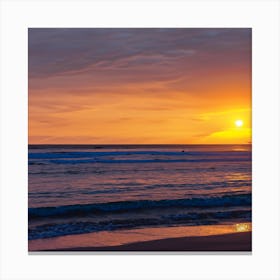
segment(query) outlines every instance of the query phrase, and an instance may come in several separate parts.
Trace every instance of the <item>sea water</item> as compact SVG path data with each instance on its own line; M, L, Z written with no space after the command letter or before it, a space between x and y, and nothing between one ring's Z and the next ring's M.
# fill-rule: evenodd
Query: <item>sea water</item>
M42 239L88 233L151 228L214 225L227 225L251 222L251 145L29 145L28 160L28 236L29 240Z

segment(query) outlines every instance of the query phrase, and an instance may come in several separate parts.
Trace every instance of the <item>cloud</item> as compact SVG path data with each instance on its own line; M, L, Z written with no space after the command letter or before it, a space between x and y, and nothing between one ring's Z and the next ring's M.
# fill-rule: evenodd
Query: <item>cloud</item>
M200 138L213 132L225 130L228 124L218 120L223 118L223 112L236 108L250 108L251 74L251 30L244 28L155 28L65 28L30 28L28 33L29 53L29 131L32 141L69 143L112 142L156 143L200 141L196 135L201 134ZM210 129L207 120L212 120ZM218 112L215 116L210 112Z
M59 75L75 74L95 68L102 69L114 68L127 67L152 63L159 63L193 56L198 52L206 60L211 60L211 57L233 62L237 53L242 59L242 53L250 52L250 29L230 29L226 28L216 29L186 29L182 28L174 29L156 29L150 28L146 29L138 28L134 29L120 28L71 28L67 29L57 28L29 28L29 77L49 77ZM221 57L231 51L231 57Z
M251 128L233 129L234 128L230 129L229 129L221 131L217 131L210 134L205 137L203 137L201 141L205 141L207 143L226 143L230 144L239 143L249 143L251 140Z

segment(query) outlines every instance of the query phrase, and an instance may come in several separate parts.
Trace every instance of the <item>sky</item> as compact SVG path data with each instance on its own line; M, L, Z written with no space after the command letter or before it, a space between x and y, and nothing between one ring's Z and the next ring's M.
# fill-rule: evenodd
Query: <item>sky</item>
M246 144L251 142L251 29L245 28L107 28L29 28L28 33L28 88L29 110L29 144ZM241 126L235 125L237 120L243 121Z

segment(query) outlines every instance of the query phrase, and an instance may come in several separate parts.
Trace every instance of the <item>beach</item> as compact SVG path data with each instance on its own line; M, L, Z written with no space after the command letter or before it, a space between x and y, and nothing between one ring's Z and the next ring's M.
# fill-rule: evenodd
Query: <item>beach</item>
M209 236L189 237L171 238L154 240L150 241L140 242L131 243L117 246L95 247L91 247L63 248L56 250L59 251L125 251L176 251L188 251L192 252L197 251L211 251L215 252L220 251L229 251L234 252L246 251L250 252L252 248L251 242L252 234L251 232L242 232L244 233L239 233Z
M106 231L84 234L63 236L52 238L32 240L29 241L29 251L120 251L251 251L251 244L252 226L250 222L245 224L225 225L188 226L149 228L145 228L130 230Z

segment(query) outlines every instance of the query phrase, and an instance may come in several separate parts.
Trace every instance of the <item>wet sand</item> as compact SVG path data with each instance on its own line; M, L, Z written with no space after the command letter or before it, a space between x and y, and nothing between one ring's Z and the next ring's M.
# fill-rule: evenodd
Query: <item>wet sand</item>
M228 234L205 236L171 238L148 241L131 243L122 245L115 246L97 247L82 247L70 248L51 250L49 251L241 251L246 251L248 252L252 250L252 232L244 232Z

